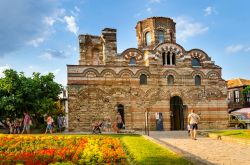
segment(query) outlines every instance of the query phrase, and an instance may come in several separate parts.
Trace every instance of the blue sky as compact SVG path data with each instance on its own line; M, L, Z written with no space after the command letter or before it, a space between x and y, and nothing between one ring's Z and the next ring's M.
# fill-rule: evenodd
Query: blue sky
M4 69L11 68L19 71L23 71L28 77L34 72L39 72L43 74L50 72L55 74L57 82L66 85L67 81L66 64L78 64L79 57L78 44L78 34L87 34L100 35L103 28L108 27L117 29L118 53L128 48L137 46L135 30L135 26L137 22L148 17L156 16L160 16L173 18L177 26L177 43L181 45L187 50L194 48L198 48L203 50L211 57L215 64L222 67L222 77L226 80L233 78L241 78L250 79L250 20L250 1L246 0L237 1L231 0L156 0L38 0L0 0L0 78Z

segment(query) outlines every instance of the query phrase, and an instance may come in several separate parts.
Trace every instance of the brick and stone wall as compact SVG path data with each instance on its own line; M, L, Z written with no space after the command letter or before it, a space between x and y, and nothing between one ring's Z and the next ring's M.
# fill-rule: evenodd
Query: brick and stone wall
M202 119L199 125L199 129L220 128L225 128L227 123L227 94L226 83L221 77L221 68L215 64L205 52L199 49L194 49L187 51L181 46L175 43L175 37L169 42L168 31L175 32L175 24L171 18L153 17L139 22L136 27L137 33L137 38L143 37L142 31L146 29L156 34L158 27L165 31L166 42L160 44L156 42L157 38L153 36L152 45L144 47L143 39L138 41L138 49L134 48L130 48L126 50L119 55L116 52L116 29L104 28L101 36L79 35L80 56L79 65L67 65L68 79L69 119L69 131L77 131L90 130L90 126L94 121L102 119L109 115L114 122L118 104L124 106L124 118L127 129L143 130L145 127L145 112L149 113L149 119L148 123L151 131L156 129L156 119L155 114L160 111L163 115L163 126L164 130L169 130L173 129L173 121L178 121L173 116L174 110L171 101L173 97L178 96L182 102L180 106L183 117L179 119L186 128L188 109L192 108L195 109ZM173 64L169 65L163 63L163 53L168 53L175 57ZM147 76L147 84L140 84L140 77L142 74ZM194 57L200 61L200 66L196 67L192 66L192 60ZM195 78L198 74L201 79L201 85L195 85ZM169 84L167 78L171 75L174 79L174 84ZM131 57L135 59L135 64L130 64Z

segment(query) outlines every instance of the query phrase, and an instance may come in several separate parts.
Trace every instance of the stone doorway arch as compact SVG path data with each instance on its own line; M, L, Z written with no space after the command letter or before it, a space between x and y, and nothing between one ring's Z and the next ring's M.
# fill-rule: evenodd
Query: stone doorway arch
M125 118L124 105L122 104L118 104L116 107L117 113L118 111L121 116L123 124L125 125ZM125 127L122 128L125 129Z
M171 126L171 130L183 130L185 129L184 124L186 113L184 112L184 108L182 98L178 96L173 96L172 98L171 96L170 103L170 112Z

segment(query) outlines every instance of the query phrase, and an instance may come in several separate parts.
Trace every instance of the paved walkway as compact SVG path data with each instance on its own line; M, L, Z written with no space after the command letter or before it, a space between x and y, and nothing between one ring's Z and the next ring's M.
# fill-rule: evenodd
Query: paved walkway
M241 144L219 140L198 136L198 140L191 140L189 136L187 135L187 131L168 131L160 132L150 131L150 138L166 146L175 152L179 153L187 159L198 165L204 164L208 165L212 164L221 165L250 165L250 146L248 145Z

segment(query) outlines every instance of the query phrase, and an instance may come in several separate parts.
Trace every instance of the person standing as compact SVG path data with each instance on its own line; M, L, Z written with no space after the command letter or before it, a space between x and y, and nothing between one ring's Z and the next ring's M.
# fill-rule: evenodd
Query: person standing
M122 119L120 114L121 113L117 112L116 119L118 131L116 132L119 133L120 131L121 128L122 130L123 124Z
M28 113L26 112L24 112L23 127L22 135L23 134L25 130L29 135L30 131L30 127L31 119Z
M14 122L14 132L12 133L16 134L20 134L21 127L21 123L20 123L19 119L15 119Z
M48 130L49 130L52 135L52 128L53 130L52 125L53 121L54 122L53 118L49 115L48 114L47 121L47 125L45 133L46 135Z
M13 132L13 126L11 121L9 120L11 119L7 119L7 124L9 128L9 134L12 134Z
M103 127L103 128L106 132L110 132L111 126L111 120L109 116L106 116L103 121L104 122Z
M191 112L188 116L188 124L190 125L191 137L193 140L197 140L196 138L198 126L198 121L199 123L200 118L196 113L195 114L193 109L191 109L190 112Z
M58 126L60 134L61 133L64 126L64 118L61 113L57 118Z

